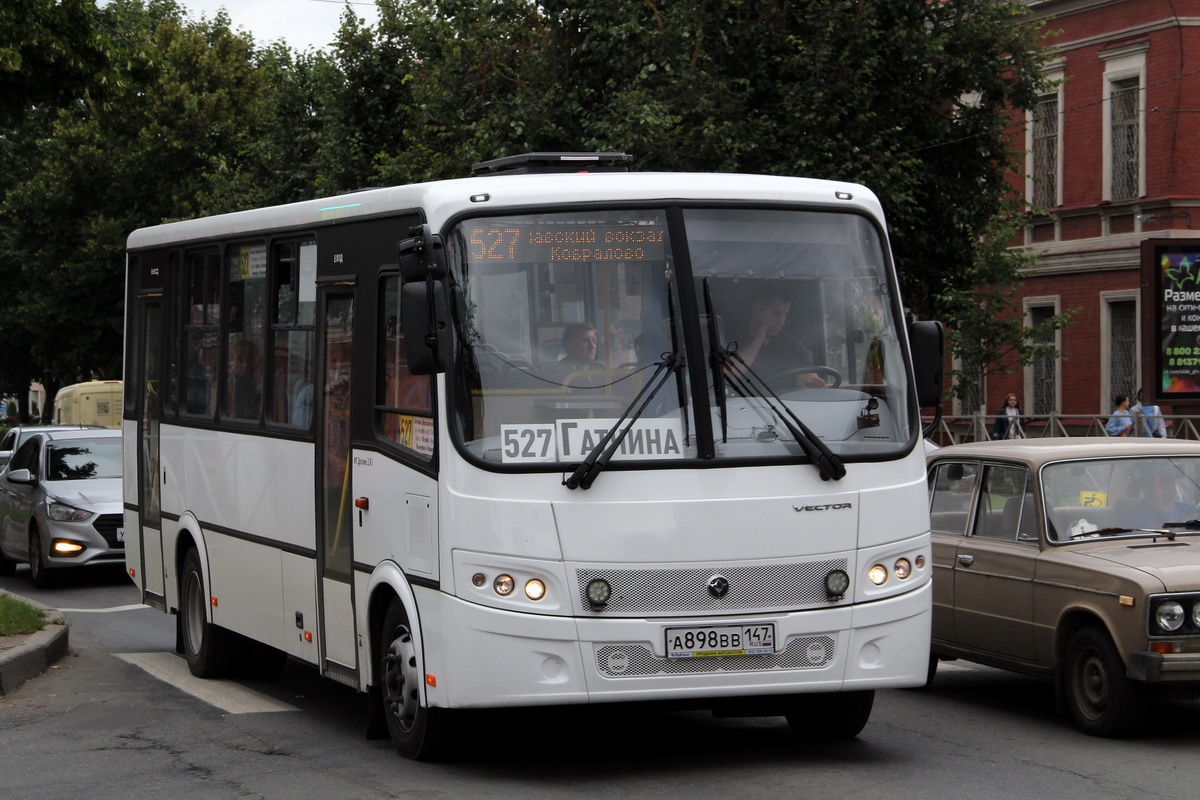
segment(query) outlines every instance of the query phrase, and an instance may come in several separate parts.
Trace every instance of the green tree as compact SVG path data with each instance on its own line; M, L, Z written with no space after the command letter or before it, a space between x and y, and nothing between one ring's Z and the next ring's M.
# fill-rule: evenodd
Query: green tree
M246 35L231 33L226 16L198 23L188 23L172 0L115 0L97 13L119 43L119 68L103 99L87 94L48 117L34 110L20 124L19 148L8 155L26 157L20 179L8 186L0 204L0 269L8 280L8 301L0 321L7 341L28 343L27 374L54 382L121 374L124 241L132 229L172 219L229 210L240 205L224 183L215 191L213 176L228 168L236 173L239 155L260 121L251 116L260 110L266 72L257 68L253 43ZM39 134L31 129L36 120L46 125Z
M976 317L978 280L989 275L1010 289L1023 261L996 242L993 220L1014 206L1009 182L1018 156L1009 146L1014 113L1029 108L1044 85L1040 67L1042 34L1017 0L952 0L901 4L892 0L710 0L706 2L581 0L534 3L527 0L417 0L407 4L381 3L381 27L401 31L414 50L407 64L412 105L403 121L409 135L408 147L376 159L380 175L395 181L461 175L471 162L527 150L617 149L635 153L637 169L740 171L809 176L861 182L878 194L887 212L906 300L916 315L974 326L996 323L981 339L1023 353L1023 331L999 316Z

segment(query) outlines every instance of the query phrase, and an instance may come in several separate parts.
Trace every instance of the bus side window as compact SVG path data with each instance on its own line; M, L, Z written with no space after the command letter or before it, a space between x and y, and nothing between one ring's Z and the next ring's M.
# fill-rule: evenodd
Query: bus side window
M432 455L433 432L432 375L411 375L408 367L406 346L400 322L400 294L401 282L398 275L387 275L381 281L381 312L379 318L379 356L381 360L376 391L376 422L378 435L385 440L425 459Z
M317 244L311 241L280 243L274 249L270 275L272 344L268 369L272 383L268 412L270 422L308 429L312 419L313 403L313 372L315 353L315 321Z

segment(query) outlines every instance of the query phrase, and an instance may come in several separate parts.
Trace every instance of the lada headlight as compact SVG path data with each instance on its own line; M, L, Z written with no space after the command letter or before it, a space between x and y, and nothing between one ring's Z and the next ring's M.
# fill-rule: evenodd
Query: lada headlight
M1155 610L1154 615L1155 624L1162 630L1168 632L1178 631L1184 623L1185 615L1182 604L1174 600L1169 600L1159 604ZM1193 608L1193 617L1196 612Z

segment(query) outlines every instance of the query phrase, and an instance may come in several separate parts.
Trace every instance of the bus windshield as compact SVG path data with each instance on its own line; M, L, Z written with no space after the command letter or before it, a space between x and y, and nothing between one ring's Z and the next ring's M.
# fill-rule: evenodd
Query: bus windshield
M448 378L451 427L463 451L488 465L559 468L583 460L628 411L627 432L612 453L612 462L693 463L697 460L805 461L815 452L803 439L817 439L840 459L889 457L906 451L916 430L890 268L878 230L864 215L822 211L708 207L593 210L476 218L460 222L446 239L453 286L454 358Z

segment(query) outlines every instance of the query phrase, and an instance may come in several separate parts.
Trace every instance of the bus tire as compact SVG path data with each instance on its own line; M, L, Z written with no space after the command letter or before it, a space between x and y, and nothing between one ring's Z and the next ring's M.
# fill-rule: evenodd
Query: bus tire
M423 682L418 670L417 645L402 605L399 600L393 600L385 614L381 632L377 671L379 678L382 714L386 722L388 733L396 750L405 757L420 761L436 760L444 755L444 746L449 738L449 710L426 707L421 700Z
M202 678L215 678L228 674L233 660L230 633L208 621L206 614L208 598L204 583L199 556L195 548L190 548L184 556L179 589L180 604L178 618L184 655L192 675Z
M871 715L875 692L870 690L792 696L789 701L785 717L793 732L802 740L808 742L837 741L855 738L863 730Z
M1126 677L1125 665L1107 632L1093 625L1079 629L1071 639L1067 649L1063 686L1066 694L1065 701L1074 722L1079 729L1092 736L1116 738L1129 735L1141 727L1146 715L1146 704L1138 692L1138 687Z

